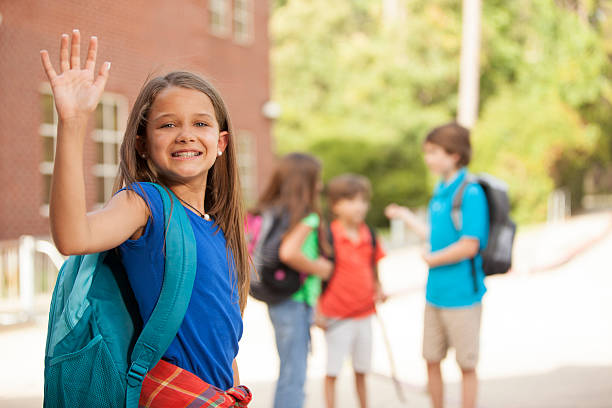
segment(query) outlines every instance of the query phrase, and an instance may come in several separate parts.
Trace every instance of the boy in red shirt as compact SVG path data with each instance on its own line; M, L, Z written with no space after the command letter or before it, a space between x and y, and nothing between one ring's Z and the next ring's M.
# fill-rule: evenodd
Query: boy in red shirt
M385 255L371 229L364 222L369 206L371 187L366 177L346 173L329 181L327 193L330 207L335 219L330 226L334 250L335 262L334 271L319 301L318 309L319 315L323 317L327 347L327 361L325 385L326 407L331 408L335 407L335 383L347 354L351 354L355 377L356 388L361 408L367 408L365 376L370 369L372 350L372 317L375 312L375 303L383 298L377 271L377 262Z

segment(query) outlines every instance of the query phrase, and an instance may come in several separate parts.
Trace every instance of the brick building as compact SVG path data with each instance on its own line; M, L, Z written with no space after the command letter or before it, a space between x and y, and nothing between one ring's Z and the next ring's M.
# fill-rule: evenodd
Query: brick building
M85 148L85 166L88 208L92 209L109 199L117 167L117 154L129 110L140 88L148 77L179 69L198 72L208 78L219 89L230 109L237 139L243 186L248 200L254 200L261 186L257 182L268 174L272 160L271 120L264 115L263 107L269 99L269 52L268 29L269 6L267 0L139 0L125 1L99 0L0 0L0 193L0 240L15 238L23 234L48 235L48 198L54 151L54 141L57 121L49 86L40 63L39 49L48 49L57 68L60 35L78 27L85 44L91 34L99 37L98 64L107 59L112 61L112 70L103 98L90 123L89 136ZM82 61L86 51L82 49Z

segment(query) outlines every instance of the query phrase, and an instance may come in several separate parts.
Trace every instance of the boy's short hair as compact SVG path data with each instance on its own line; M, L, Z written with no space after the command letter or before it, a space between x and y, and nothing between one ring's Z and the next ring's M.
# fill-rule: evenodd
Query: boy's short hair
M334 205L339 201L343 199L353 199L360 193L366 201L369 201L371 196L371 185L369 180L364 176L348 173L333 178L328 182L327 189L327 195L330 207Z
M453 122L437 127L430 132L423 143L431 143L440 146L449 154L458 154L460 158L457 164L460 168L468 165L471 159L472 152L470 140L470 134L469 130L455 122Z

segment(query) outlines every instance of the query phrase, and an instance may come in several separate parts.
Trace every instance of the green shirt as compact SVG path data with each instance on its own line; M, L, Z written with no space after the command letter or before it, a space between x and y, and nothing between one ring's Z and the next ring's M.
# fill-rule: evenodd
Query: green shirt
M313 229L310 233L309 233L304 242L301 249L303 254L309 259L314 260L318 258L319 254L318 231L320 220L318 214L312 213L300 221ZM309 305L314 307L321 292L321 280L318 276L308 275L303 284L297 292L292 295L292 300L300 302L305 302Z

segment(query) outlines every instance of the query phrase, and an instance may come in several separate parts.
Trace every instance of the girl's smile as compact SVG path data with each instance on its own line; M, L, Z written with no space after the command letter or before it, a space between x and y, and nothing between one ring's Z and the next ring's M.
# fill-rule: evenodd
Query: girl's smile
M197 158L203 155L201 151L191 150L180 150L172 153L172 157L178 160L189 160Z

